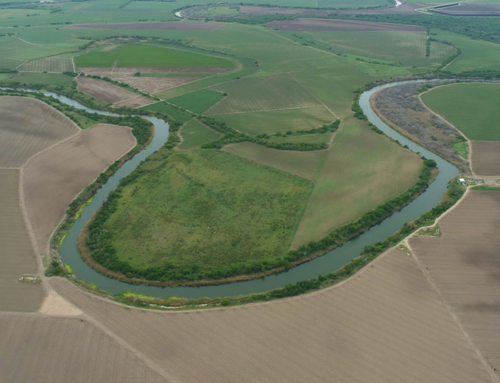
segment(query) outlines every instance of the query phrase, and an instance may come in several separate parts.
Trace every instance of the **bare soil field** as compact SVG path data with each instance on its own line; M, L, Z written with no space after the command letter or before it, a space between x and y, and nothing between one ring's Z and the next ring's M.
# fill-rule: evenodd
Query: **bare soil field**
M439 222L442 233L442 238L419 237L410 239L410 244L413 250L424 266L448 303L452 308L478 348L493 368L497 368L496 374L500 379L500 333L499 329L500 315L500 192L492 191L470 191L462 202Z
M472 157L471 159L473 172L477 175L484 176L500 176L500 141L471 141L472 149Z
M368 31L372 32L381 31L392 31L396 32L401 31L425 31L424 27L412 25L394 24L390 23L376 22L345 20L331 20L312 18L298 18L300 19L292 20L274 21L267 24L270 27L281 30L314 31Z
M134 383L138 382L153 383L166 383L166 379L155 372L130 351L92 324L80 318L61 318L38 315L29 315L2 313L0 317L0 383L22 382L81 383L85 382L102 383Z
M65 28L68 29L114 29L137 30L195 30L209 31L214 30L225 24L213 22L209 23L195 22L181 22L173 21L171 22L153 22L131 23L101 24L86 24L72 25Z
M33 155L76 133L80 130L76 124L57 110L39 100L23 97L0 96L0 136L0 167L21 167Z
M158 313L125 308L96 298L84 293L65 279L57 278L51 280L51 285L65 298L76 304L91 317L100 322L170 375L177 382L342 382L406 382L451 382L456 383L491 382L488 373L469 347L465 337L425 278L413 258L397 250L392 249L351 279L337 286L299 297L266 303L205 311Z
M126 106L133 108L147 105L153 102L151 100L121 87L102 80L98 80L87 77L77 77L78 86L78 90L97 99L104 101L113 103L115 107Z
M41 284L25 284L18 281L19 277L24 274L36 275L38 268L34 252L20 206L19 193L19 169L0 169L0 271L0 311L37 311L41 304L43 297L43 290Z
M106 124L98 124L92 128L50 149L31 159L24 168L23 187L27 213L34 233L39 252L46 252L50 236L64 216L69 203L89 184L112 163L135 146L136 142L130 128Z
M117 76L133 76L136 72L147 73L182 73L211 74L215 74L227 71L227 68L199 68L181 67L151 68L133 68L129 67L117 68L88 67L81 67L76 69L79 73L83 73L91 75L106 76L116 75Z
M462 4L458 5L431 9L432 12L448 15L455 16L500 16L500 4Z

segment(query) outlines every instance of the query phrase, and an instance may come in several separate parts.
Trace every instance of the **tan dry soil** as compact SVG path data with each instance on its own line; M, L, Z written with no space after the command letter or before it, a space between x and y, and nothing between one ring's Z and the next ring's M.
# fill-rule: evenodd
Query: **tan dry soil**
M496 141L471 141L472 149L472 158L471 156L472 169L475 174L479 176L500 176L500 142Z
M41 284L29 284L21 283L17 280L24 274L36 275L38 266L35 258L35 254L30 241L29 233L24 220L19 198L19 169L0 169L0 288L0 311L37 311L41 304L44 292Z
M48 105L38 100L25 97L0 96L0 145L0 167L21 167L33 155L76 133L80 130L76 124L60 112Z
M114 103L116 107L123 106L134 107L147 105L153 102L152 100L123 88L117 85L112 84L108 82L87 77L77 77L78 86L78 90L92 97L107 102Z
M102 331L83 319L49 317L41 315L12 314L0 313L0 383L25 383L29 382L72 383L166 383L167 380L155 372L136 356Z
M41 308L40 306L39 312L46 315L55 316L79 316L83 314L78 308L67 301L58 294L53 290L48 291L48 295L43 302Z
M451 382L455 383L490 382L490 377L468 344L465 337L426 280L413 258L397 250L390 250L354 277L342 284L310 294L273 302L215 310L163 313L124 308L89 295L62 278L52 279L51 284L63 297L76 304L92 318L102 324L178 382L284 382L289 383L302 382L398 382Z
M92 128L32 158L24 168L23 187L27 213L35 236L38 252L47 252L49 241L51 235L65 215L67 207L76 196L102 172L115 161L135 146L136 142L130 128L106 124L98 124Z
M500 379L500 246L500 192L492 191L475 191L471 190L457 207L449 212L439 223L442 233L442 238L412 238L409 242L413 251L427 269L429 274L468 332L477 346L492 368L497 368L497 375Z

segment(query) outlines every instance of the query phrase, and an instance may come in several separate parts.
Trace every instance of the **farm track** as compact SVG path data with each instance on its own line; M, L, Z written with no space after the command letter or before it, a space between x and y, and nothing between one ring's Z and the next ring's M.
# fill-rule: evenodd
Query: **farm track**
M333 378L338 382L419 382L424 381L455 382L490 382L489 376L468 345L465 338L424 277L413 259L398 250L394 249L387 252L352 278L336 286L310 294L283 300L224 309L165 313L135 310L128 310L82 291L67 281L59 278L51 280L52 287L59 293L146 357L160 369L168 373L178 382L245 382L266 381L281 382L330 382Z

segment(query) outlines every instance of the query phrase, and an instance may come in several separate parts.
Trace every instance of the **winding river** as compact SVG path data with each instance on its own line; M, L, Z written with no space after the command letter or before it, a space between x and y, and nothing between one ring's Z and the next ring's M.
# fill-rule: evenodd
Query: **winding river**
M159 287L128 284L105 276L95 271L82 260L77 249L77 237L96 210L100 207L108 195L118 184L120 180L134 170L141 162L165 143L168 137L168 124L162 120L152 117L145 117L155 125L155 133L150 145L124 164L97 193L91 204L85 208L82 214L69 231L59 251L63 262L70 265L77 278L111 293L119 293L127 290L151 296L166 298L170 296L176 296L189 298L233 296L267 291L319 276L338 269L359 255L365 247L387 238L399 229L404 223L415 219L438 204L446 190L449 180L458 174L458 170L452 165L441 158L409 140L392 129L381 120L370 107L369 100L372 94L381 89L404 83L404 82L381 85L362 94L359 103L369 120L386 134L404 145L408 145L409 149L437 162L440 172L437 178L424 193L408 205L355 239L348 242L343 246L333 250L322 256L282 273L248 281L212 286L190 287ZM43 92L69 105L92 112L110 115L115 114L90 109L66 97L48 92Z

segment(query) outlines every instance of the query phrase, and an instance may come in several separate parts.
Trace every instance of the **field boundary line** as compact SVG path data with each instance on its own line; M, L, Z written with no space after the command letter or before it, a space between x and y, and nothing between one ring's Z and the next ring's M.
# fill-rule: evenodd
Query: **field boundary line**
M244 111L229 113L220 113L208 115L206 116L220 116L224 115L243 114L252 113L269 112L276 111L293 110L302 109L319 108L324 107L321 105L315 105L311 106L304 106L285 108L270 109L256 110L248 111Z
M449 313L455 323L464 336L466 341L473 352L475 353L478 360L489 374L492 382L500 382L500 379L493 373L493 369L476 345L474 341L468 332L462 324L455 311L443 294L427 269L416 254L411 247L410 242L411 239L415 233L412 233L402 241L407 246L410 251L411 256L415 261L417 265L420 269L424 277L441 302L444 307ZM468 187L465 192L456 204L435 220L434 226L444 217L461 204L471 189ZM442 235L447 234L442 231Z
M22 213L24 224L29 237L33 255L37 266L37 275L42 279L43 298L37 311L39 310L45 300L48 296L48 292L50 288L47 282L47 278L44 272L43 261L36 243L36 239L32 227L27 211L25 203L24 188L24 170L22 167L18 170L19 174L18 187L19 188L18 192L19 206Z
M71 60L73 68L73 70L76 74L76 69L74 59L72 56Z
M38 44L30 42L27 41L18 36L14 36L16 37L21 41L27 44L38 46L42 46L42 44Z
M325 104L315 95L307 88L297 79L290 73L288 73L288 77L289 76L297 83L307 92L313 97L335 117L339 120L342 121L342 119L332 110Z

